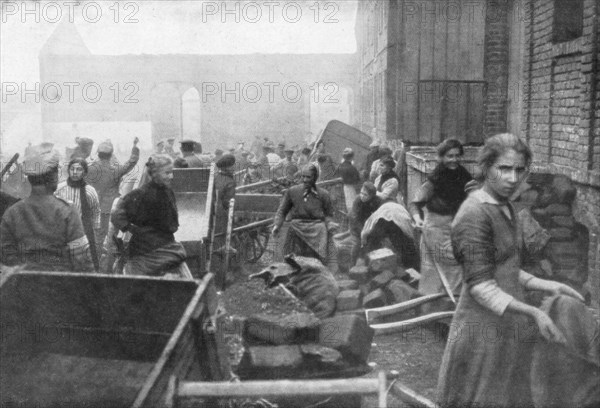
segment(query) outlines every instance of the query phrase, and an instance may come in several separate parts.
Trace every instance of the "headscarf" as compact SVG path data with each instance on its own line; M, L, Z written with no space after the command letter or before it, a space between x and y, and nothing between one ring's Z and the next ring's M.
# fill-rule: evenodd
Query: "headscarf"
M311 163L307 165L302 169L302 175L309 172L312 176L312 182L307 186L303 183L304 187L303 196L305 202L310 194L317 196L317 192L316 181L318 179L319 173L318 167L315 164Z
M76 181L71 179L70 174L67 180L67 185L75 189L79 189L79 193L81 212L81 218L85 234L90 245L90 249L94 266L96 270L99 270L99 262L96 245L95 236L93 225L93 214L90 202L88 200L86 189L87 184L84 177ZM68 172L74 164L80 164L84 172L83 177L88 173L88 166L86 160L82 158L73 158L68 164Z

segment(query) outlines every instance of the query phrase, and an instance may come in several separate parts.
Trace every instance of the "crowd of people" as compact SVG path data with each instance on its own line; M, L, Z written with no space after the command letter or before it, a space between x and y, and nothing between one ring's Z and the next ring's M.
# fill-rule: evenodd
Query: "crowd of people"
M29 147L21 167L32 189L29 196L16 202L3 194L3 213L0 229L2 263L8 265L26 264L28 269L55 271L94 271L112 273L114 260L106 262L118 231L130 234L125 273L158 276L176 272L187 256L184 247L173 238L179 226L177 204L171 186L174 168L205 167L215 162L216 232L223 232L227 223L230 198L234 198L238 180L247 185L259 184L263 180L280 180L285 187L271 233L282 242L284 252L328 260L329 241L336 233L341 247L349 248L350 263L387 244L397 253L400 266L420 271L419 291L423 294L447 293L452 299L458 298L452 327L459 330L476 322L478 331L493 327L508 334L489 341L485 335L456 336L447 343L439 375L439 400L442 406L532 406L530 381L532 345L517 334L533 323L544 342L563 345L579 355L591 352L585 345L571 345L574 334L566 331L571 322L558 327L544 307L530 305L525 298L525 290L534 290L569 299L557 301L577 319L589 319L584 311L575 313L585 299L575 290L563 283L542 279L521 270L522 231L510 199L529 172L532 156L529 147L515 135L501 134L488 138L478 157L479 173L475 177L460 163L465 150L459 140L447 139L437 147L438 164L415 194L406 201L401 191L406 176L402 170L402 156L374 141L365 162L356 167L352 148L343 149L341 163L337 163L319 146L288 147L265 140L246 151L244 144L208 155L196 141L183 140L177 153L172 138L157 144L155 152L145 164L148 181L121 198L119 192L120 181L139 161L138 139L134 139L129 159L122 165L113 156L113 145L107 140L97 147L97 160L89 161L93 143L81 138L66 165L67 179L59 181L59 155L50 143ZM331 194L317 185L318 181L341 177L350 230L340 235ZM290 226L285 237L278 237L285 222ZM421 230L420 244L416 240L415 229Z

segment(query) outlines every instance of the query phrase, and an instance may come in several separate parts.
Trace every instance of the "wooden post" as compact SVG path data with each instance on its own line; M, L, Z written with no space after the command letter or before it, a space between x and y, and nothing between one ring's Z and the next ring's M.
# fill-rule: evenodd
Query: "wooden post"
M229 269L230 258L231 246L231 237L233 225L234 210L235 202L235 198L231 198L229 204L229 210L228 217L227 230L225 244L225 250L224 267L222 273L222 281L223 287L225 286L226 276Z

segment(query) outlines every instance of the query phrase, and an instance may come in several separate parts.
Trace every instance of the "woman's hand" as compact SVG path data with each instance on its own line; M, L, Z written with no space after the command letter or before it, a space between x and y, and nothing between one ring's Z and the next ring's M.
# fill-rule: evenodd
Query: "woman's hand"
M543 338L550 342L558 343L562 344L566 344L566 339L562 333L547 314L541 310L538 309L538 311L535 315L535 320L541 334Z
M548 282L544 285L547 287L546 291L551 293L554 295L564 295L572 297L581 301L581 302L585 302L584 298L577 291L566 284L554 281L545 281Z

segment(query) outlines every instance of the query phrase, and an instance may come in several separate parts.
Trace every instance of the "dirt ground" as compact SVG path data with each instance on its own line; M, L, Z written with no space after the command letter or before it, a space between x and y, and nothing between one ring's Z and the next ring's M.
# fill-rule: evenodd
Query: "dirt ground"
M367 377L375 377L378 370L393 371L398 371L398 381L430 400L435 400L435 393L438 372L445 344L440 326L433 326L391 335L374 336L369 361L374 370ZM227 312L231 324L224 332L230 347L231 359L234 366L238 362L243 352L239 319L257 313L264 313L281 316L294 312L308 312L304 306L279 288L266 289L262 280L249 280L247 275L262 270L268 263L245 264L243 270L236 274L234 281L221 295L222 303ZM390 407L401 407L405 406L390 394L387 399ZM362 407L375 407L377 402L375 398L366 398ZM340 280L344 276L335 276Z

